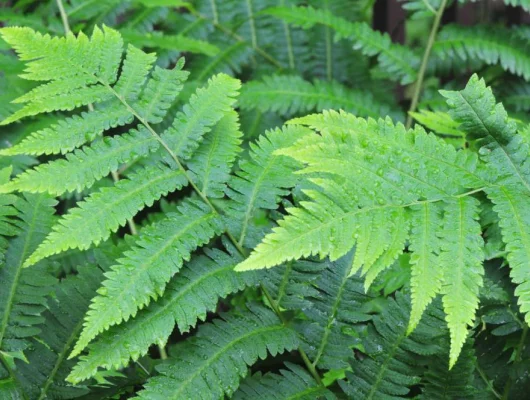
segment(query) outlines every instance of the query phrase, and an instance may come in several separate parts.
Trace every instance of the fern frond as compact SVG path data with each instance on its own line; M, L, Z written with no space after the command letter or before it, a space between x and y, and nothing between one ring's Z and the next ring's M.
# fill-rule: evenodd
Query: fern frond
M427 363L427 371L424 376L421 383L422 387L422 393L419 399L430 400L447 400L456 398L463 399L469 399L486 398L487 394L479 392L473 383L475 370L476 357L472 344L472 340L468 340L462 350L462 354L457 363L450 369L445 355L438 354L430 357Z
M244 85L240 97L240 105L242 109L258 109L263 112L272 111L286 116L313 111L321 111L325 109L343 109L358 116L378 118L378 117L393 114L397 117L401 115L397 112L393 112L388 104L381 103L368 92L348 88L335 81L316 81L312 83L298 76L287 76L274 75L263 78L263 81L251 81Z
M444 225L441 234L441 249L439 257L439 268L443 269L442 291L443 295L442 299L447 322L450 333L451 341L450 360L449 365L450 369L455 365L463 345L468 335L468 326L473 326L475 315L479 301L479 290L482 285L482 278L484 271L482 264L484 260L483 247L484 243L481 234L481 228L478 219L478 200L471 197L462 197L444 206Z
M435 203L426 203L412 208L412 226L409 249L411 253L410 263L411 267L411 287L412 305L408 329L408 333L412 332L416 327L420 320L425 310L442 287L443 269L438 267L439 262L438 258L441 250L441 245L440 238L438 234L442 221L442 211L440 206Z
M43 315L45 324L37 340L33 341L31 349L27 351L25 355L29 362L16 361L18 381L31 398L40 399L48 398L53 399L59 399L76 397L86 393L86 388L82 386L76 387L69 386L64 380L75 362L67 361L67 355L80 332L84 314L88 308L89 301L100 282L103 275L101 270L96 266L91 265L80 268L77 275L70 276L56 285L53 298L48 301L47 308Z
M232 177L228 185L227 195L232 200L227 206L225 211L229 217L227 221L230 232L237 237L240 244L251 246L256 240L252 234L251 221L256 210L260 209L271 210L276 209L281 197L287 193L286 191L294 186L297 180L292 173L300 164L285 157L272 155L275 151L290 146L305 135L311 133L307 128L293 126L271 131L260 137L255 144L251 144L249 157L239 162L239 170Z
M176 358L171 358L170 363L157 367L161 375L149 379L143 390L139 392L138 399L171 399L194 398L206 392L214 399L233 394L239 385L240 378L246 376L249 367L259 359L265 359L269 352L272 356L297 348L298 342L295 332L283 325L272 311L253 305L250 310L240 315L227 315L222 319L214 320L211 324L203 325L193 339L183 342L175 347Z
M218 54L220 50L215 44L182 35L169 35L158 32L153 32L143 33L128 29L120 30L120 31L126 41L138 47L156 48L201 54L212 57Z
M353 254L349 254L334 262L327 262L327 267L322 272L318 280L311 283L317 291L308 297L311 306L304 310L304 316L299 331L305 343L304 349L314 365L326 370L348 368L348 362L354 355L352 346L359 343L359 338L353 335L350 330L356 324L370 320L371 316L362 311L363 305L372 298L365 294L361 280L357 277L351 277Z
M233 399L236 400L257 399L270 400L285 400L289 399L312 400L316 399L325 400L335 400L336 396L329 390L317 384L313 378L302 368L294 364L286 363L287 369L280 370L279 374L275 373L271 373L263 374L259 372L244 380L239 388L234 394Z
M116 326L101 334L99 338L88 346L88 354L80 357L80 361L67 379L71 382L77 383L94 375L99 367L107 369L126 366L130 359L135 360L144 355L152 344L164 345L176 325L181 333L188 332L199 320L204 321L208 312L213 311L218 303L218 299L240 290L255 281L254 274L240 274L233 271L234 266L240 261L240 257L217 250L206 250L206 255L193 258L167 285L164 296L156 302L151 302L146 308L139 311L136 317Z
M31 192L46 192L54 195L58 195L75 190L79 191L91 186L97 181L111 172L117 170L120 164L128 162L137 157L145 156L159 148L159 143L146 128L140 127L139 130L131 130L129 133L114 137L107 137L97 140L91 144L66 155L65 159L56 160L45 164L41 164L34 169L19 175L12 181L0 187L0 192L16 191Z
M109 237L110 233L115 231L122 226L140 210L151 205L163 195L180 188L189 183L181 170L174 170L163 164L155 164L130 175L128 179L120 180L114 187L102 189L94 193L63 217L39 247L26 261L24 265L29 266L48 256L73 248L86 249L93 244L97 244Z
M499 223L508 254L512 280L518 285L516 291L521 312L525 314L526 321L530 321L530 280L526 272L530 261L530 224L528 218L528 200L530 196L530 165L528 161L529 145L524 137L517 133L515 121L509 120L502 104L496 104L491 89L486 87L485 82L474 75L468 83L465 89L459 92L442 92L451 107L450 115L461 124L461 128L479 149L480 156L492 170L491 176L494 184L486 189L488 196L495 205L494 209L500 217Z
M2 268L4 261L5 254L8 244L7 238L13 236L18 232L13 218L18 213L14 205L17 201L17 197L11 194L0 194L0 269ZM8 182L12 171L12 167L7 167L0 170L0 186Z
M192 95L188 104L184 106L183 111L177 114L171 127L166 130L161 136L163 140L167 143L177 156L186 161L198 147L203 135L207 132L227 113L231 111L236 99L241 84L239 80L230 77L224 74L218 74L209 80L206 88L200 88Z
M416 204L423 199L436 200L459 193L464 186L475 187L481 180L474 174L477 159L472 153L459 151L421 130L407 131L401 125L395 126L389 121L362 120L345 113L330 112L296 120L292 123L302 123L324 131L319 135L308 135L293 146L280 152L308 165L301 172L307 174L332 174L335 179L318 177L311 179L325 191L307 190L306 194L312 201L302 202L300 207L288 209L289 214L237 269L242 270L270 267L290 259L296 259L314 254L329 255L334 260L348 252L358 240L368 243L362 235L360 229L377 229L372 233L385 240L375 243L378 254L382 254L391 243L391 229L396 210ZM371 224L372 218L377 218L378 223ZM373 258L365 262L369 264L375 262Z
M490 26L473 26L472 28L455 25L448 25L441 30L433 47L433 64L438 63L445 64L453 68L462 68L462 64L468 62L481 62L487 65L500 65L504 70L523 77L526 80L530 79L530 57L528 53L529 45L515 36L512 32L505 28Z
M54 208L57 202L46 194L26 194L23 199L18 199L15 205L18 211L18 219L14 221L18 228L18 235L9 242L4 265L0 270L0 279L2 286L0 293L0 349L5 352L24 349L24 339L34 335L40 331L34 326L44 322L41 314L45 309L45 296L52 291L51 286L55 283L55 279L49 274L45 265L38 266L32 271L23 269L23 265L26 259L44 238L50 230L52 225L55 221Z
M389 36L373 30L367 23L351 22L332 14L329 10L316 9L312 7L272 7L263 12L280 18L289 23L308 29L316 25L324 25L336 31L336 39L344 38L354 41L354 49L361 50L363 54L370 56L376 56L380 67L385 73L387 78L398 81L404 85L415 81L417 68L420 59L410 49L392 42Z
M346 372L347 381L339 381L340 386L349 398L378 399L387 398L397 399L409 394L410 387L419 383L423 369L418 360L421 356L438 353L440 349L440 342L444 333L442 326L443 315L433 310L425 315L418 327L411 335L406 335L406 322L409 317L410 301L398 291L395 299L389 298L388 303L382 313L374 318L364 341L364 346L367 357L360 360L354 360L351 365L353 372Z
M242 133L241 133L238 114L234 111L225 114L225 115L210 132L206 133L203 140L191 159L187 164L192 179L203 195L209 198L222 198L229 180L231 170L237 156L240 151L241 139Z
M66 153L84 144L93 140L100 134L106 130L116 127L125 125L133 121L133 117L129 111L120 105L113 103L91 112L85 112L59 121L50 127L34 132L25 138L19 143L14 146L0 150L0 155L7 155L31 154L33 155Z
M112 95L105 86L115 82L122 53L122 39L117 31L104 27L103 31L96 27L90 41L84 34L80 34L77 38L71 34L64 38L52 38L48 35L42 35L28 28L9 27L1 29L2 38L16 50L20 59L27 62L25 72L22 77L29 80L50 82L40 86L22 97L19 101L26 103L23 108L0 123L5 125L24 117L57 110L70 110L77 107L110 99Z
M98 290L98 295L93 299L85 321L84 328L71 356L78 355L96 335L114 325L135 316L138 310L148 305L152 299L156 299L164 294L165 286L172 276L180 270L184 261L188 260L195 249L223 231L224 225L220 216L203 203L190 200L181 203L177 212L168 214L163 220L144 229L131 249L125 252L123 256L107 275L102 287Z

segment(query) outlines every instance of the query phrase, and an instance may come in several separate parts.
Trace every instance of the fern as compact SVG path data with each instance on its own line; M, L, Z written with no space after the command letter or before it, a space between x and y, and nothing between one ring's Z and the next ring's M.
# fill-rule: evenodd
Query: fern
M329 255L332 260L339 258L356 245L356 251L351 274L362 268L363 275L375 267L378 272L390 266L404 246L409 227L405 222L411 207L460 197L465 187L475 187L482 181L476 173L477 160L473 154L457 150L420 130L407 132L387 121L365 121L349 115L330 112L300 119L294 122L307 124L321 131L321 135L311 135L282 152L308 165L302 172L311 176L312 181L325 191L307 190L306 194L312 201L302 202L300 207L289 209L289 215L258 246L250 257L238 266L238 270L271 267L284 261L317 254L321 256ZM463 253L462 237L480 239L480 228L473 218L474 212L462 207L462 228L460 241L443 249L447 255L440 255L439 261L448 290L444 291L434 283L431 292L414 292L413 303L419 315L437 292L444 292L444 302L450 302L453 296L462 296L476 305L467 311L473 314L478 300L478 288L480 281L470 277L476 286L455 287L462 282L451 281L461 275L458 268L467 268L468 263L482 262L483 254L479 242ZM453 337L451 363L455 362L463 341L457 332L466 331L473 318L465 317L464 311L455 309L447 303L447 321ZM463 254L461 267L445 257L452 253ZM378 257L386 257L386 251L392 254L383 265L377 265ZM428 254L438 252L435 242L429 243ZM413 275L423 283L422 273L413 268ZM451 216L451 201L443 208ZM410 321L410 329L414 329L418 316ZM321 174L331 174L335 179L327 179ZM459 180L451 182L457 175ZM419 269L423 263L416 263Z
M158 367L161 375L150 379L143 390L139 392L139 399L172 398L193 398L207 392L218 399L225 394L230 395L238 388L240 378L247 374L247 366L253 364L259 359L265 359L268 353L275 355L296 348L298 340L294 332L283 326L272 312L262 308L253 307L240 316L231 315L204 326L193 340L185 342L175 350L180 357L172 363Z
M176 324L181 332L188 332L190 327L194 327L198 320L205 320L208 311L213 311L219 298L241 289L247 284L251 284L253 280L252 275L244 274L237 274L232 270L240 259L238 256L216 250L207 252L207 256L200 256L194 259L182 269L180 273L172 279L166 288L165 294L160 301L152 303L144 309L139 311L136 317L103 333L98 340L89 345L89 353L85 356L81 356L81 361L73 370L68 379L73 382L78 382L88 378L95 374L97 367L112 368L118 368L127 365L130 358L135 360L146 353L150 345L156 343L162 346L166 341ZM120 340L116 343L116 335L119 331Z
M269 400L292 399L298 399L309 400L314 398L329 400L337 398L332 392L318 385L309 374L299 367L293 364L286 363L287 369L282 369L279 374L269 373L265 374L257 373L243 381L239 389L234 394L234 399L239 400L253 398L257 398Z
M272 111L283 115L290 116L303 112L318 111L341 108L360 116L376 118L380 116L393 114L388 104L379 103L370 93L348 89L335 82L316 81L312 84L296 76L273 76L264 78L263 82L250 82L244 86L241 93L240 102L242 109L249 109L257 108L263 112ZM399 113L394 113L399 118Z
M353 41L355 49L361 50L364 55L377 56L379 65L389 79L394 79L404 84L414 82L416 75L416 67L419 63L418 57L408 49L392 43L389 37L373 30L366 23L352 23L334 15L330 11L316 9L309 7L276 7L265 10L268 14L281 18L286 21L306 29L321 24L335 30L337 38L345 38Z
M189 259L192 251L223 231L223 226L218 215L212 212L204 204L184 201L176 213L170 213L161 221L143 230L133 246L107 275L102 287L98 290L99 296L93 299L88 313L83 331L72 354L77 355L97 334L113 325L136 315L137 310L147 306L152 298L156 299L163 295L165 286L169 280L182 266L183 262Z
M339 382L345 393L351 398L377 399L382 398L402 398L409 393L410 387L420 382L419 375L421 371L421 356L437 354L443 335L441 317L434 307L431 312L427 313L416 331L409 336L406 335L406 321L408 317L408 299L402 294L398 293L395 300L390 299L382 313L373 320L373 325L369 326L369 333L364 344L368 357L363 360L353 360L352 365L352 372L346 372L347 380Z
M523 77L527 80L530 78L530 60L527 55L527 44L517 38L509 31L502 28L492 27L473 27L472 30L450 24L441 31L438 39L433 47L433 55L443 63L454 67L466 62L473 62L474 64L478 61L488 65L498 64L505 70Z
M524 271L529 262L530 246L530 234L527 216L527 201L530 188L528 165L526 158L528 154L528 146L524 137L516 133L515 122L507 120L507 114L501 104L495 104L495 99L490 89L486 87L484 81L473 76L464 90L459 92L443 92L452 108L450 112L455 120L461 122L461 127L471 140L475 141L483 160L492 168L495 184L486 191L495 205L494 209L500 217L499 223L508 254L508 259L510 263L512 280L517 284L516 294L519 298L519 304L522 312L526 314L525 318L529 322L530 299L528 289L529 282Z
M64 380L74 363L73 361L67 361L67 355L81 329L84 314L88 308L89 300L92 294L99 284L103 273L97 266L86 266L79 269L79 274L68 278L56 285L54 299L50 301L44 314L45 326L39 336L40 341L35 340L31 344L31 349L27 352L28 364L17 360L17 380L23 390L33 398L38 399L50 398L56 399L77 397L88 392L86 387L71 387Z

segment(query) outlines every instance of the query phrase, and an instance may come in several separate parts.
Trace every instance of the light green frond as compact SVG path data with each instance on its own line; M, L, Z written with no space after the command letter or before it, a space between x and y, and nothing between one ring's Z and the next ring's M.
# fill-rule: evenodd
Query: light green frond
M46 192L51 194L58 195L76 190L80 191L87 187L91 187L96 181L107 175L112 171L116 171L121 163L125 163L137 157L145 156L159 147L158 142L145 128L141 127L138 131L133 129L129 133L114 137L107 137L97 140L91 144L66 155L66 158L39 165L35 168L17 176L14 180L5 185L0 186L0 193L14 190L28 192Z
M225 210L229 217L227 223L232 234L237 236L240 245L250 245L251 242L255 242L257 238L251 238L249 243L246 238L252 229L251 224L253 216L258 209L272 210L277 208L281 197L286 194L288 189L292 188L296 183L298 179L293 175L293 171L301 165L297 162L284 156L274 156L274 152L280 149L288 147L304 136L311 133L308 129L298 126L292 126L267 132L254 143L250 145L249 157L239 162L239 169L231 178L228 185L227 195L232 200Z
M218 54L220 50L215 44L205 41L181 35L170 35L157 32L140 33L133 30L129 30L125 29L120 31L126 41L138 47L142 47L164 49L175 51L195 53L198 54L204 54L207 56L212 57Z
M325 400L335 400L336 396L329 390L317 384L311 376L302 368L294 364L286 363L287 369L280 370L279 373L267 373L263 375L260 371L249 378L245 379L241 384L240 388L234 393L233 400L239 400L257 399L266 400L312 400L316 399Z
M366 270L391 245L392 239L391 231L396 209L409 207L424 200L437 201L461 192L465 186L474 187L482 181L475 175L477 159L471 152L458 151L433 135L428 135L422 130L406 131L402 125L395 126L389 121L377 121L359 119L347 114L330 113L302 118L295 121L317 127L321 124L323 131L320 135L308 135L301 139L293 147L278 152L295 158L306 166L301 172L310 176L312 181L325 190L319 191L309 190L305 193L312 201L301 202L300 207L287 210L289 214L237 269L243 270L275 266L284 261L312 255L330 256L333 260L343 255L357 243L362 252L371 258L361 257L354 267L367 263ZM334 125L325 125L327 117L336 120ZM367 239L368 233L378 239L372 242ZM323 177L323 173L334 178ZM402 238L407 236L402 230ZM377 223L371 223L376 218Z
M187 164L192 179L199 189L202 194L210 198L220 198L224 197L227 182L229 181L231 169L240 150L242 133L240 129L239 117L235 110L226 114L216 125L210 132L206 133L203 140L191 159Z
M260 359L265 359L269 353L273 356L297 348L298 340L294 331L284 326L273 312L254 305L248 312L226 316L201 327L193 340L187 340L174 347L175 358L171 357L168 363L158 367L160 375L149 379L143 390L138 393L138 399L161 400L175 400L185 398L196 398L202 393L207 393L214 398L222 398L224 394L232 395L238 387L240 379L247 374L248 367Z
M127 109L120 104L114 103L110 103L105 106L94 111L86 112L60 120L49 127L35 132L25 138L19 143L12 147L0 150L0 155L10 155L29 154L33 155L66 153L94 139L105 130L133 122L133 117Z
M478 219L478 200L468 196L460 198L445 205L444 209L443 228L441 235L439 261L438 266L443 272L442 286L443 304L451 339L450 361L449 366L453 367L468 336L468 327L472 327L479 302L479 290L482 284L484 253L483 248L484 244L481 235L481 228Z
M185 261L189 260L192 252L223 231L224 227L220 216L203 203L190 200L182 202L176 213L170 213L162 220L144 229L130 250L126 251L115 266L106 275L106 279L91 304L84 323L84 328L71 356L79 354L96 335L114 325L135 316L138 310L148 306L152 299L156 300L163 295L167 283L180 269Z
M169 108L173 103L182 89L183 85L189 74L188 72L182 70L184 63L184 59L180 59L172 70L168 70L155 67L151 77L141 95L138 106L140 116L149 123L161 123Z
M274 75L263 78L263 81L250 81L243 86L240 98L240 104L243 109L258 109L263 112L271 111L289 116L299 113L306 113L312 111L321 111L327 109L342 109L362 117L371 117L376 118L387 115L393 114L400 119L402 118L399 112L393 112L388 104L381 103L372 96L369 92L348 88L335 81L316 81L312 83L298 76L287 76Z
M409 249L411 253L410 263L411 267L411 301L412 305L409 323L407 332L410 333L416 328L426 308L440 291L442 284L442 279L444 272L440 264L439 258L440 250L440 238L438 234L442 222L441 207L436 203L425 203L412 208L410 243Z
M98 192L92 194L60 220L45 240L31 256L25 261L25 266L29 266L48 256L73 248L86 249L92 245L99 243L109 237L110 233L115 231L122 226L140 210L151 205L162 196L187 184L187 181L181 170L174 170L164 165L155 165L140 170L126 179L119 181L114 187L102 189Z
M156 55L153 53L146 53L133 46L129 45L127 49L127 54L125 59L120 77L114 88L115 91L125 99L129 101L133 101L137 99L143 86L147 79L148 75L151 70L152 66L156 60Z
M181 333L188 332L199 320L205 321L207 313L214 310L219 299L239 290L253 282L254 274L241 274L233 271L234 266L240 261L240 257L217 250L206 250L207 256L199 256L194 258L170 281L162 298L156 302L151 302L146 308L139 311L135 318L130 319L118 326L112 327L95 341L88 346L88 355L80 357L80 361L67 379L72 382L77 383L94 375L99 367L108 369L119 368L126 366L130 359L135 360L144 355L152 344L164 345L176 325Z
M2 38L17 51L20 59L27 62L25 72L22 77L29 80L48 81L22 97L25 106L0 123L7 124L24 117L41 113L59 110L70 110L77 107L109 99L113 95L104 87L115 82L122 52L122 41L120 33L104 26L103 31L96 27L90 40L84 34L80 33L77 38L71 34L63 38L52 37L35 32L29 28L8 27L1 30ZM68 96L63 95L68 92Z
M529 145L525 137L518 133L515 122L509 119L502 105L496 103L490 88L486 87L485 82L474 75L469 81L465 89L459 92L442 92L451 107L450 116L461 124L461 128L478 149L480 156L493 171L490 175L493 184L487 188L486 192L495 205L494 209L500 217L499 223L508 254L512 280L518 285L516 289L519 304L526 320L530 322L530 277L527 272L530 264L530 225L527 219L528 212L527 205L530 194L530 180Z
M227 113L231 111L234 104L241 84L239 80L230 77L224 74L218 74L209 80L207 86L203 88L199 88L191 97L189 103L184 106L182 112L179 112L175 118L171 127L166 130L162 135L163 140L167 142L176 155L184 160L189 159L198 146L204 134L210 131L213 126Z

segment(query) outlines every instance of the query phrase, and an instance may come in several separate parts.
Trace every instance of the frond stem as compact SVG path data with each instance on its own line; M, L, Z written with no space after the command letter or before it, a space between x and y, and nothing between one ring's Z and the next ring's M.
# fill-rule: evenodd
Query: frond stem
M408 113L406 123L406 128L409 129L412 124L412 117L411 113L415 111L417 107L426 71L426 69L430 54L436 37L443 13L447 4L447 0L443 0L436 14L431 30L425 50L423 56L417 80L415 86L413 95L410 107Z
M304 363L311 374L315 380L319 385L323 385L321 379L314 365L312 364L304 350L299 346L298 351ZM282 323L285 325L288 324L275 301L269 292L263 284L261 284L261 289L271 306L273 310L278 316Z
M17 388L20 388L20 391L24 400L29 400L29 399L23 388L18 381L17 377L8 362L7 362L2 354L0 354L0 364L2 364L7 371L12 380L14 381L17 386Z
M475 367L481 378L487 386L488 388L497 399L501 399L501 395L497 392L491 383L488 379L485 373L480 366L476 358L475 359L474 361Z
M63 5L62 0L56 0L56 3L60 13L61 18L65 33L66 34L70 33L71 31L69 23L68 18Z

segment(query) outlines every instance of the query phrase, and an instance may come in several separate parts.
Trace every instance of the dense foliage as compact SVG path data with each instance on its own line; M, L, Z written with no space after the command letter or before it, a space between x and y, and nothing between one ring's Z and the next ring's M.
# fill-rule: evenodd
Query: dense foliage
M506 26L500 13L494 20L485 13L476 27L441 23L447 0L403 1L410 33L404 46L371 27L373 2L369 0L177 0L41 1L22 0L0 9L0 126L0 399L399 399L525 399L530 388L528 324L530 320L530 64L530 30L525 26ZM505 2L529 10L526 0Z

